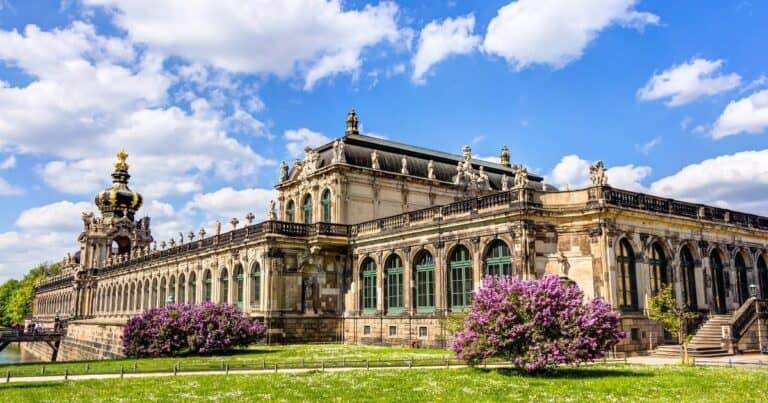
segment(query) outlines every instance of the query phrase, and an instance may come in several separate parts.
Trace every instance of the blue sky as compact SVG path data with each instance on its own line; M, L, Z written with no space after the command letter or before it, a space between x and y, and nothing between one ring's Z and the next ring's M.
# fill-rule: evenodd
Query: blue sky
M146 196L142 213L151 215L157 240L252 211L263 219L280 160L292 161L305 144L316 145L343 134L345 113L352 107L357 108L365 132L399 141L456 153L467 143L477 158L495 159L503 143L509 146L514 163L523 163L555 186L573 188L586 184L588 164L602 158L606 163L611 185L768 215L768 153L765 132L768 127L768 55L761 46L768 35L768 3L759 1L543 0L387 2L309 0L204 2L116 0L0 1L0 279L18 276L40 260L58 260L68 250L75 250L82 210L94 210L92 195L108 185L114 153L123 146L131 155L132 187Z

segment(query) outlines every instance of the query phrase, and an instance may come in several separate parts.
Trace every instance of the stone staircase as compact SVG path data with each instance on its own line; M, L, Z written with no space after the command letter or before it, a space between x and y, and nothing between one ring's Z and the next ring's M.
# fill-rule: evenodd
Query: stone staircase
M722 338L721 326L729 326L732 319L732 315L713 315L701 326L694 336L689 344L688 349L689 356L694 357L715 357L731 355L725 347ZM654 355L664 357L680 357L681 349L681 345L662 345L655 350Z

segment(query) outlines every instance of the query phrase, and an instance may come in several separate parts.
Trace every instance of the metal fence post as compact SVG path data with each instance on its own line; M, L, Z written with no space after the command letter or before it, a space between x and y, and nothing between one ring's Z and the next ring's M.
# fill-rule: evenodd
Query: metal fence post
M65 368L64 375L64 380L67 380L68 378L68 368Z
M89 371L89 365L87 362L85 368L85 373L87 374Z
M225 363L225 373L227 376L229 371L229 367L228 363Z
M321 361L321 372L324 372L325 368L325 366L324 361Z
M367 358L366 360L366 370L369 370L370 368L369 360Z
M121 365L120 370L120 378L123 379L124 377L124 366Z
M9 383L10 381L10 370L7 370L6 373L6 383Z

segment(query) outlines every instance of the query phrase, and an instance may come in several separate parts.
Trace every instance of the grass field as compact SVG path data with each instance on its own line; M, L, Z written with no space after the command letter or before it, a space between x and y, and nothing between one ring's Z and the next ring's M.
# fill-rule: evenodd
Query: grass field
M734 401L763 401L768 393L768 371L762 370L707 367L647 366L613 364L559 369L544 375L528 376L512 370L456 369L412 369L291 374L223 375L48 382L33 384L0 384L0 397L7 402L114 401L345 401L472 401L671 401L676 402L699 401L727 402Z
M237 350L231 354L205 357L195 356L146 359L130 359L50 363L12 364L0 365L0 376L5 376L9 370L12 377L40 375L63 375L65 370L71 375L89 373L119 373L122 368L126 372L170 372L178 362L180 370L202 370L221 369L225 363L230 369L270 367L277 362L281 367L292 366L301 366L302 360L306 363L317 363L324 360L333 360L336 365L329 362L327 366L338 366L344 361L351 365L364 366L363 360L406 360L412 358L416 360L434 359L438 360L444 357L454 357L450 351L441 349L415 349L400 347L369 346L334 344L306 344L277 346L256 345L246 350Z

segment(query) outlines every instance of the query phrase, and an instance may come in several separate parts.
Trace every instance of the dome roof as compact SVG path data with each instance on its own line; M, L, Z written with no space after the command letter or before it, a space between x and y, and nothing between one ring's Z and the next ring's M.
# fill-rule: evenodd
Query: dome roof
M98 193L95 198L95 203L101 212L103 217L115 217L117 218L126 217L133 220L136 212L142 206L143 198L140 194L132 190L128 186L128 181L130 177L128 170L129 166L126 162L128 155L123 149L117 155L118 161L115 165L115 170L112 174L113 182L112 187L104 190Z

